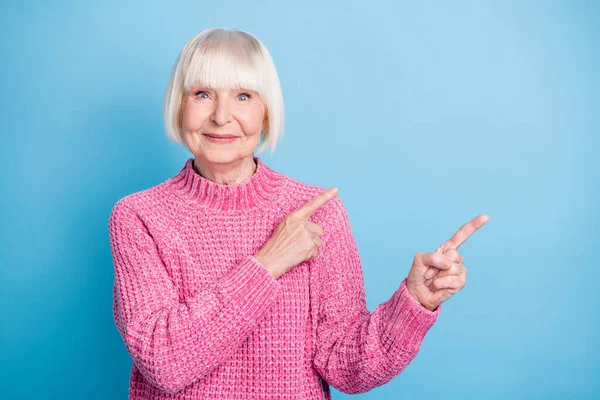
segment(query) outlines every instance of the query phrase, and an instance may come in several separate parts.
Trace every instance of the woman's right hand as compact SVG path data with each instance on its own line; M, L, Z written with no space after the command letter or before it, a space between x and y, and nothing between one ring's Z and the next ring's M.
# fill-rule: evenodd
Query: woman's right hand
M337 195L338 191L336 186L316 196L300 207L288 214L279 224L259 252L254 255L257 261L264 265L275 279L305 260L313 260L318 254L318 249L322 244L320 237L323 233L323 229L318 225L308 221L309 217L324 204Z

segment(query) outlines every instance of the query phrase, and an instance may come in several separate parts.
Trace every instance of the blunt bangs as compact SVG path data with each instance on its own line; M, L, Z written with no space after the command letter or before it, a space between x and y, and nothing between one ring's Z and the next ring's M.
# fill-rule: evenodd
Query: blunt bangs
M166 132L170 139L184 145L181 128L183 97L196 86L214 89L247 89L257 92L267 107L268 128L260 134L263 142L258 150L259 154L265 146L269 146L272 152L283 133L284 119L284 111L283 96L277 72L269 51L257 38L247 32L224 28L213 28L200 32L187 43L178 57L171 74L165 95L164 111Z

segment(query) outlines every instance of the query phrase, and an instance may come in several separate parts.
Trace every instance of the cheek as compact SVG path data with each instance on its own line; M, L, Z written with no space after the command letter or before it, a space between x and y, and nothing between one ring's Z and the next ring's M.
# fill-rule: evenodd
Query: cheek
M190 104L183 107L182 113L182 129L185 131L194 131L198 129L202 124L205 118L204 116L206 112L203 108Z
M182 111L182 120L181 124L184 131L188 130L191 124L192 116L193 114L190 113L189 107L185 107Z
M256 134L261 132L262 130L264 114L259 108L258 110L254 109L255 110L248 110L240 116L240 123L244 132L247 136Z

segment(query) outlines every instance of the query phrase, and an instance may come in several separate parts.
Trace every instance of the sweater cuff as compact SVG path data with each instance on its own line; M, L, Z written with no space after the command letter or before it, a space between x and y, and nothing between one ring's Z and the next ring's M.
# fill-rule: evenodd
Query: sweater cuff
M218 288L221 293L232 300L249 320L256 320L275 299L281 288L281 284L269 273L265 266L252 256L247 256L217 283Z
M402 349L408 348L418 350L426 334L436 321L442 309L441 303L434 311L430 311L413 298L406 285L407 278L405 278L398 289L386 303L385 311L387 324L382 339L383 344L387 350L399 345Z

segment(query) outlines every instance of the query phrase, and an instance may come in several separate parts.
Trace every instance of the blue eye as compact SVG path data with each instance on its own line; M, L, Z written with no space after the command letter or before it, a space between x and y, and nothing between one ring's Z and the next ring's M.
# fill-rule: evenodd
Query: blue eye
M209 94L205 91L199 90L201 91L197 91L195 95L198 96L199 96L204 99L209 98L208 95ZM238 95L238 99L240 96L244 96L248 99L250 99L252 97L249 93L243 92ZM202 97L201 94L205 94L206 96L207 97Z

